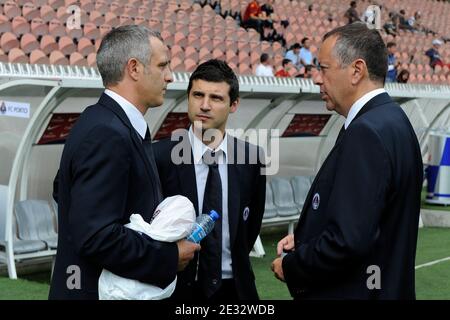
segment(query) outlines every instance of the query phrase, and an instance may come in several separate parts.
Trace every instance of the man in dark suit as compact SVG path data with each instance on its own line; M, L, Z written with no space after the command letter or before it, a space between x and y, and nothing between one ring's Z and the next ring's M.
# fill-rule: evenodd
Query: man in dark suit
M178 274L177 286L173 298L177 300L218 301L234 299L259 299L250 262L249 254L259 233L264 210L265 198L265 176L262 171L263 156L260 148L229 135L225 131L228 115L236 111L239 103L239 83L234 73L224 61L210 60L200 65L191 76L188 88L188 115L192 124L189 130L182 130L177 136L155 143L155 157L161 180L164 197L180 194L189 198L193 203L197 213L207 213L211 209L217 210L222 217L216 223L214 229L201 243L202 249L184 271Z
M103 268L120 276L137 280L164 288L175 279L177 270L182 270L200 247L185 240L174 243L156 241L145 235L124 227L132 213L140 214L148 223L156 207L162 199L159 177L155 165L148 127L143 116L148 108L162 105L167 84L173 80L169 65L169 54L158 33L136 26L123 26L115 29L105 36L97 54L97 64L106 88L98 103L85 110L72 130L66 142L55 184L57 188L54 192L58 201L59 233L57 255L49 295L49 299L98 299L98 279Z
M286 283L294 299L415 299L415 275L414 271L423 171L421 152L415 133L407 117L399 105L395 103L383 89L387 66L387 50L377 30L369 30L363 23L355 23L331 31L324 36L324 41L319 54L320 72L314 77L328 110L334 110L347 118L333 148L317 174L308 195L294 235L287 236L278 243L278 255L288 251L286 256L275 259L271 266L275 276Z

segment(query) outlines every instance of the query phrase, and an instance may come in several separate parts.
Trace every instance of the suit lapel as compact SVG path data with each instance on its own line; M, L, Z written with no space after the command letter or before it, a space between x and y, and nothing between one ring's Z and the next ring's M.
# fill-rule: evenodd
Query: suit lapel
M326 165L328 160L330 159L332 154L337 148L340 144L344 135L345 135L346 131L341 132L340 133L334 146L328 155L326 159L319 170L316 176L312 185L311 186L302 209L300 220L297 226L297 229L303 219L306 213L309 208L312 198L313 194L312 190L314 190L316 184L323 170ZM389 103L392 103L392 100L387 93L382 93L369 100L361 109L350 124L349 128L353 122L360 116L378 106Z
M133 142L141 157L145 164L145 168L150 179L153 185L154 183L154 174L152 173L151 164L145 152L145 150L142 144L142 139L139 137L137 132L132 125L127 116L123 110L117 102L106 94L104 92L100 98L98 103L105 107L114 113L122 121L124 125L128 127L130 131L130 135Z
M239 224L239 219L240 211L239 213L240 201L240 188L239 177L240 177L238 165L236 162L237 160L237 142L236 137L228 136L227 153L227 160L228 190L228 218L230 234L230 248L233 248L234 241L235 241Z
M190 156L190 163L182 163L178 165L174 165L178 173L178 177L181 188L182 193L188 198L192 200L195 210L197 217L200 213L199 210L198 201L197 186L193 156L191 147L189 148ZM181 153L185 153L183 152L188 150L182 149ZM183 154L180 155L183 156Z

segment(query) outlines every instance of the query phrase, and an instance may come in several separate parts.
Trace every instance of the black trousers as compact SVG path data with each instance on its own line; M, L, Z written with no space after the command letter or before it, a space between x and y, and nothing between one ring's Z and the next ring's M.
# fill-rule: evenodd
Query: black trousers
M235 283L234 279L222 279L222 283L220 288L209 298L205 296L198 282L194 282L189 285L183 285L182 288L177 288L173 295L168 299L175 301L187 301L200 303L201 302L209 302L214 303L230 301L238 301L238 295L236 290Z

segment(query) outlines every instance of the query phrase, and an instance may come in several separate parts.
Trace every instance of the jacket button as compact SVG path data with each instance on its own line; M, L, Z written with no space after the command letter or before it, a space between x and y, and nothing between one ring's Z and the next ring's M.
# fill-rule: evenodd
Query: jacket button
M212 282L213 285L215 285L219 282L218 281L217 279L213 279Z

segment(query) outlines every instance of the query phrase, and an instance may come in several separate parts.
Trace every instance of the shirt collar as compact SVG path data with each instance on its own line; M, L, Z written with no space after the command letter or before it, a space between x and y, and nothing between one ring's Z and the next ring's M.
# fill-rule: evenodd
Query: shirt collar
M223 158L219 156L219 164L222 164L226 158L227 150L227 134L225 133L224 137L220 145L214 150L204 144L193 132L193 126L191 125L189 129L189 138L193 154L194 164L201 164L203 163L202 159L205 152L209 150L209 151L213 151L217 152L218 150L222 150Z
M134 129L138 132L140 136L144 139L148 126L146 121L142 114L134 105L124 98L115 92L109 89L105 89L104 93L111 97L111 98L117 102L124 111L131 123Z
M385 92L386 92L384 88L380 88L371 91L367 93L357 100L352 106L345 121L345 129L347 129L350 124L359 112L364 106L366 103L376 96Z

